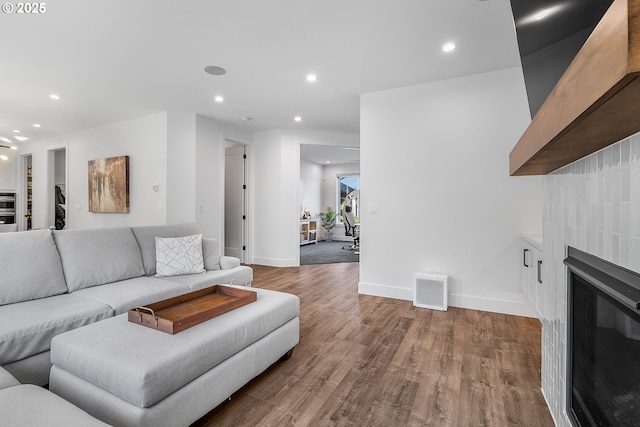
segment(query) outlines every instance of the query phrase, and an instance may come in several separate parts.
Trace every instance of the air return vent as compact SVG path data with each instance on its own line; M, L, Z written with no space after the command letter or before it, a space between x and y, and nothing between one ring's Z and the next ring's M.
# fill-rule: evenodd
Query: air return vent
M417 307L446 311L448 307L447 295L448 293L448 286L447 284L448 276L444 275L427 273L415 273L415 285L413 305Z

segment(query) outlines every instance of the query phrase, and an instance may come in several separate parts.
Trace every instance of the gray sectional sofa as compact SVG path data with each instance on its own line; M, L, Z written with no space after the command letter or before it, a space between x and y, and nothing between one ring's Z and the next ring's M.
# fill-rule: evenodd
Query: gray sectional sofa
M44 385L49 382L51 342L54 336L105 319L124 313L133 307L172 297L219 283L230 283L234 278L249 283L253 278L252 268L240 265L239 259L220 255L217 240L202 239L205 272L167 277L156 277L155 237L177 237L198 234L199 228L196 222L170 225L68 230L60 231L40 230L0 234L0 261L3 276L0 280L0 365L22 383Z

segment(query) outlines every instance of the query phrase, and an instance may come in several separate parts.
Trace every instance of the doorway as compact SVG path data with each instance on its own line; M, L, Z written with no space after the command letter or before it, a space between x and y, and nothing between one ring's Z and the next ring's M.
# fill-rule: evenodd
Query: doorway
M228 256L232 256L240 259L242 263L246 262L245 255L247 251L247 221L246 217L247 199L246 174L246 145L229 140L225 140L225 156L224 225L224 254Z
M61 230L66 228L67 220L67 158L67 151L65 147L48 150L47 162L48 164L47 189L48 200L47 215L47 223L49 228L53 228L57 230Z
M352 200L355 189L359 195L360 154L359 148L310 144L300 144L300 193L299 197L301 214L300 225L301 230L300 249L300 265L352 262L359 262L359 251L353 231L345 224L344 211L346 199L349 195L351 204L358 208L358 199ZM316 241L310 243L303 236L304 227L307 222L316 222L318 230ZM327 212L329 207L334 211L336 219L330 234L322 226L322 214ZM359 221L357 213L354 218ZM357 185L352 183L357 179Z
M18 225L19 230L32 230L33 190L33 167L32 169L33 158L31 154L22 156L22 183L23 193L20 218L24 218L24 222Z

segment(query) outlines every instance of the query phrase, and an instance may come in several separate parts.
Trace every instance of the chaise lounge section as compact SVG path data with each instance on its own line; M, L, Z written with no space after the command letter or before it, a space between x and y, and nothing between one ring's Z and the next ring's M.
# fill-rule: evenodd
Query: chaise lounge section
M22 385L10 374L0 367L0 414L2 414L2 427L48 426L83 427L107 427L108 425L96 419L75 406L44 388L33 385Z

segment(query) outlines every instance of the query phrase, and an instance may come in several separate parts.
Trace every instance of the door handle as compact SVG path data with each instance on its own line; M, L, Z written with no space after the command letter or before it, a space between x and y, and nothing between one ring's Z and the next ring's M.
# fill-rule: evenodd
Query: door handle
M541 269L543 260L538 260L537 263L537 280L539 284L542 284Z

